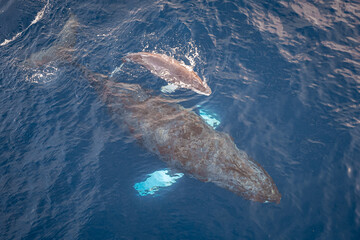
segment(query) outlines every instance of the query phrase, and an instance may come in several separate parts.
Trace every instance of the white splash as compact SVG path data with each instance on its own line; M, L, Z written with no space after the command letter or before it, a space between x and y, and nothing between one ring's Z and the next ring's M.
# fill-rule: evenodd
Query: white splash
M197 46L193 43L195 42L191 41L187 44L189 44L189 49L185 56L190 63L193 69L194 68L196 64L195 59L197 59L197 58L201 61L199 52Z
M26 29L22 31L17 33L13 38L9 39L5 39L0 45L0 46L4 46L18 38L20 36L34 24L36 23L43 18L44 14L45 11L49 4L49 0L47 0L47 2L43 8L38 12L35 18L31 23Z
M32 75L26 76L26 81L33 83L40 84L45 84L56 80L58 75L58 68L53 66L48 65L45 69L41 70L36 69L35 71L34 69Z

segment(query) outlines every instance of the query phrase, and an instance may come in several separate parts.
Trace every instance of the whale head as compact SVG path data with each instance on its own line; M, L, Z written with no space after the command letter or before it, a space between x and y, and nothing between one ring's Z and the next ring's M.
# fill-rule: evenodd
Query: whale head
M281 199L281 195L276 186L273 180L265 170L256 162L251 158L243 151L236 149L240 153L232 159L233 165L228 165L225 170L227 173L225 179L226 179L224 187L241 196L249 200L265 203L270 202L274 202L279 204Z
M208 180L219 186L229 190L249 200L265 203L270 202L280 203L281 196L273 180L267 172L255 161L243 151L238 149L229 135L225 134L221 134L223 138L219 138L219 142L215 145L222 147L214 155L215 161L213 166L209 168L210 176Z

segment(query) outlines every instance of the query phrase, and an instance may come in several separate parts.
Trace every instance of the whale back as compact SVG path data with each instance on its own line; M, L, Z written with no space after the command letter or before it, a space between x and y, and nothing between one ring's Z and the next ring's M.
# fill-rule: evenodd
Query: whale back
M126 113L122 120L126 123L133 135L137 137L143 146L173 167L204 182L212 182L219 186L229 190L247 199L262 202L275 202L279 203L281 196L273 180L263 168L243 151L238 149L231 137L228 134L219 132L210 127L195 113L175 103L169 102L168 100L158 96L145 98L134 101L135 94L131 96L132 104L127 103L126 108Z
M166 55L162 54L143 52L137 53L130 53L126 55L125 59L132 61L141 65L148 69L153 74L161 78L167 82L178 86L182 88L186 88L207 96L211 94L211 90L207 83L200 78L191 68L182 64L178 61Z

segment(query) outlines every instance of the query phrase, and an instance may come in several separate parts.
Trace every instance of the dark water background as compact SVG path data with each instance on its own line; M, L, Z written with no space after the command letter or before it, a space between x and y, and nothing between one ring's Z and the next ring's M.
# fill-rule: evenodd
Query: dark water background
M8 0L0 2L0 215L0 239L360 239L360 229L360 4L354 1L228 1L35 1ZM81 23L74 55L90 69L108 75L121 63L121 58L128 52L153 51L166 54L193 66L195 71L208 82L214 93L208 98L183 89L170 96L185 99L182 104L186 107L195 107L199 104L222 117L219 131L229 132L239 148L244 150L265 168L275 181L282 195L281 204L263 204L249 201L214 185L185 176L172 186L159 192L155 197L139 197L132 184L144 180L147 174L166 167L164 163L141 147L119 126L112 121L104 105L79 71L63 63L55 62L39 68L27 68L23 63L31 54L51 45L69 16L69 11L73 12ZM127 64L116 76L117 80L138 83L158 94L164 82L137 65Z

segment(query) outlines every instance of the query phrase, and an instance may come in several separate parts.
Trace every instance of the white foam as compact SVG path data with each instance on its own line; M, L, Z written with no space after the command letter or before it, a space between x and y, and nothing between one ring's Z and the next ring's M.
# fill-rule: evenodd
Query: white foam
M34 69L32 75L26 76L26 81L33 83L40 84L46 84L48 83L56 80L58 76L58 68L54 66L48 65L45 69L41 70L36 69L35 71Z
M190 48L186 55L185 56L188 60L189 61L192 68L192 69L194 68L196 64L195 59L198 58L200 59L200 57L198 49L193 42L194 41L191 41L188 43Z
M5 39L0 45L0 46L4 46L18 38L20 36L34 24L35 24L40 20L43 18L45 11L49 4L49 0L47 0L47 2L43 8L38 12L35 18L31 23L26 29L22 31L17 33L15 36L10 39Z

